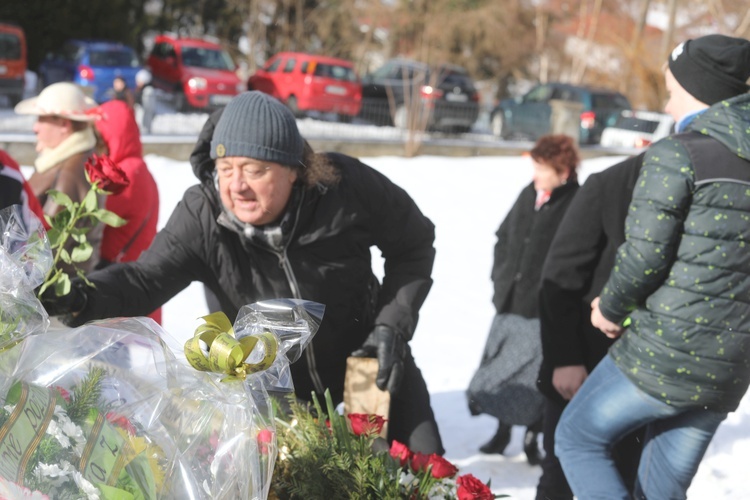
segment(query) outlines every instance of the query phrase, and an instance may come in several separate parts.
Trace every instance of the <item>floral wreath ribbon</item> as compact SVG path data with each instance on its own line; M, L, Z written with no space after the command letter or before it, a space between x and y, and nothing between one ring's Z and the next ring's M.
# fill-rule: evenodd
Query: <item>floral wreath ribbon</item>
M188 362L197 370L228 374L222 381L237 379L242 380L249 374L256 373L268 369L277 357L278 349L278 343L276 337L269 331L257 334L250 335L237 339L230 321L224 313L219 311L200 318L206 321L196 329L193 337L185 343L184 350ZM254 364L244 362L260 342L264 348L262 359Z

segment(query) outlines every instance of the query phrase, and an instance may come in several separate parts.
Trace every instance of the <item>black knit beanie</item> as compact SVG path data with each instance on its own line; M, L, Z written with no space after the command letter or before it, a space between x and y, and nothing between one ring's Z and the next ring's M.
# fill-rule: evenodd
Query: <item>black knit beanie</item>
M212 137L210 155L212 159L230 156L239 156L277 163L288 166L298 166L302 161L304 142L298 130L295 117L284 104L267 94L257 91L248 91L240 94L232 99L223 112L217 124Z
M748 92L747 80L750 76L750 40L714 34L686 41L677 46L672 52L669 59L669 68L677 81L684 89L698 100L706 104L711 105L726 99Z

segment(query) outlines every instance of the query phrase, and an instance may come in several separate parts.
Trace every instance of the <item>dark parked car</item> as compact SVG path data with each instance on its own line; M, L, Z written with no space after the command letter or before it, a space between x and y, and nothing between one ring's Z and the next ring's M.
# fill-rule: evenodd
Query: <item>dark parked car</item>
M58 50L48 53L40 64L39 73L40 84L42 88L54 83L65 81L72 82L90 91L92 97L99 103L109 100L111 96L108 92L115 77L123 77L130 89L135 89L135 75L142 67L134 50L130 47L118 42L102 40L68 40Z
M630 103L624 95L612 90L559 83L539 84L522 97L503 100L493 110L490 117L493 134L501 138L519 137L534 140L553 131L553 109L574 110L579 114L580 124L580 144L597 144L600 140L602 132L607 126L614 124L621 111L631 109Z
M362 107L359 117L380 125L394 125L400 128L408 128L411 124L418 128L459 132L467 132L476 121L479 111L479 96L471 78L463 68L453 65L441 65L433 69L424 63L405 59L394 59L387 62L380 68L362 78Z

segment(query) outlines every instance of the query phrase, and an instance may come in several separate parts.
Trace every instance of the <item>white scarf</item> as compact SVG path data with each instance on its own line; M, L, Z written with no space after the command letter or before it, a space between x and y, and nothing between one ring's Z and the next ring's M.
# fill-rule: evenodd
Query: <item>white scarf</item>
M76 154L86 151L93 150L96 144L96 138L90 126L84 129L73 133L54 148L46 148L41 151L35 162L36 171L41 174L63 161Z

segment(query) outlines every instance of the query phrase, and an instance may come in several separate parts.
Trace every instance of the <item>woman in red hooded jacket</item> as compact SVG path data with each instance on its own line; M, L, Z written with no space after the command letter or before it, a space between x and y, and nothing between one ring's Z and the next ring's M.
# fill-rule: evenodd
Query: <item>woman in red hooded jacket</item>
M126 174L130 181L129 186L119 194L107 196L106 208L128 221L121 227L105 226L101 249L101 263L99 267L116 262L135 261L141 253L148 248L157 232L159 198L157 186L143 159L139 129L132 111L123 101L111 100L101 105L102 118L96 122L96 128L106 146L107 154ZM161 308L148 315L157 322L161 322Z

